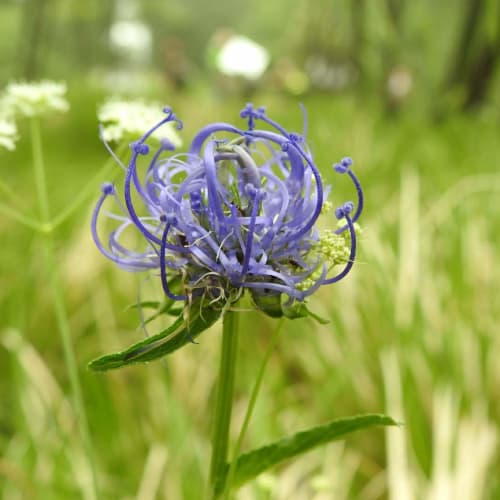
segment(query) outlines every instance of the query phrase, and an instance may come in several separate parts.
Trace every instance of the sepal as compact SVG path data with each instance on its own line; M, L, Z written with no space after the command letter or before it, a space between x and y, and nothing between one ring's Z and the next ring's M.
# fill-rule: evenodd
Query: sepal
M282 293L273 293L265 294L252 290L251 295L255 307L267 315L274 318L280 318L284 316L289 319L296 319L309 317L321 324L328 324L329 320L323 318L309 310L305 302L293 301L287 300L283 302L285 298Z
M305 302L294 302L290 305L284 304L282 307L284 316L285 316L289 319L295 319L307 317L311 318L320 324L325 325L331 322L327 319L323 318L311 311L310 311Z

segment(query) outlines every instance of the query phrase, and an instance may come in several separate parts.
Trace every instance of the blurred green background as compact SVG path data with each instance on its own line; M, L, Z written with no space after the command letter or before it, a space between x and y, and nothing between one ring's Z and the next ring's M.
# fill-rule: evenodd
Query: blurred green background
M266 105L270 115L288 128L302 130L299 102L305 103L309 117L308 141L337 202L353 196L351 188L331 173L331 164L347 154L353 157L367 196L360 255L353 273L341 284L321 290L310 302L311 309L332 321L324 327L302 319L289 323L270 364L244 449L249 449L332 418L367 412L386 412L404 424L401 428L373 429L315 451L256 480L238 492L239 499L479 500L500 498L499 420L500 416L500 266L500 145L500 3L495 0L317 0L205 2L200 0L23 0L0 1L0 83L47 78L67 81L71 112L42 122L52 212L62 210L103 165L108 156L97 136L96 108L109 96L151 99L171 105L185 124L182 136L185 145L200 126L213 121L239 121L238 112L248 100ZM140 285L143 297L157 292L151 282L119 270L98 253L91 240L89 226L92 199L56 232L57 253L92 437L102 499L198 499L202 494L209 460L210 414L218 359L219 331L217 326L165 361L97 376L85 370L87 362L98 355L127 346L141 338L137 311L126 308L135 302ZM7 499L93 498L76 423L41 252L40 237L3 215L0 223L0 497ZM257 313L246 313L240 345L233 435L237 437L255 375L275 322ZM224 75L213 59L230 33L244 35L266 48L271 59L260 79ZM28 127L21 124L17 151L0 151L1 179L17 193L26 212L37 215Z

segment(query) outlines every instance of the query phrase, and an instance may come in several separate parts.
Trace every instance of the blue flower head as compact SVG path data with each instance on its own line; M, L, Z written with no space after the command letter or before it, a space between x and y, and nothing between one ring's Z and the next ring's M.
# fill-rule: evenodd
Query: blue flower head
M304 136L289 132L266 115L265 110L248 104L239 114L246 122L244 129L227 123L211 123L196 134L186 154L175 154L171 143L165 140L152 152L147 140L169 122L181 123L169 108L165 108L165 117L131 145L131 155L121 193L110 183L104 185L92 219L92 232L96 245L103 254L123 268L133 271L158 270L164 293L172 300L186 301L194 297L203 297L221 306L238 299L247 288L256 305L267 312L266 305L270 301L302 302L322 285L329 285L342 279L352 268L356 252L356 221L362 212L363 198L361 187L351 168L353 161L346 157L334 166L335 171L349 176L357 190L357 203L346 202L333 211L339 222L335 230L321 232L316 226L320 214L328 211L330 203L326 199L330 189L325 187ZM116 224L105 243L98 234L98 219L104 214L102 208L107 198L113 198L121 213L106 213ZM123 233L130 227L140 235L141 247L131 249Z

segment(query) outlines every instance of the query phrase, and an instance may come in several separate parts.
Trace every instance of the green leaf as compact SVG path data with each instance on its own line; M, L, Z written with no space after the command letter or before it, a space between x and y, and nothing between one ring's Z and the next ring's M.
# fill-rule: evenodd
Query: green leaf
M261 311L273 318L280 318L284 316L290 319L297 319L309 317L321 324L328 324L330 321L321 317L309 310L305 302L300 302L294 301L290 304L287 304L288 300L280 293L273 292L269 293L264 293L259 290L250 290L251 295L254 305Z
M269 316L275 318L279 318L283 316L283 313L281 303L281 293L271 293L265 294L260 292L256 290L250 289L251 296L254 303L257 308Z
M283 305L283 313L287 318L292 319L296 319L300 318L309 317L313 319L319 323L324 325L329 323L330 321L319 316L308 309L307 305L303 302L294 302L291 306L287 306Z
M235 473L232 487L238 487L274 466L291 458L304 453L318 446L341 438L350 433L373 426L380 425L389 426L398 424L388 416L377 414L368 414L334 420L329 423L304 431L299 432L291 436L242 455L237 459ZM221 493L224 489L226 479L229 468L227 464L225 472L219 479L216 488L217 493Z
M184 308L173 307L174 301L170 301L158 307L158 310L153 314L144 320L144 324L146 325L156 319L163 314L166 314L172 316L179 316L182 312Z
M144 309L157 309L160 307L161 303L158 301L141 301L129 305L124 309L127 311L131 309L141 308Z
M172 316L177 316L181 313L183 309L175 306L175 301L169 299L163 303L156 301L146 301L138 302L127 307L127 310L132 309L156 309L156 312L144 319L145 326L163 314L166 314Z
M202 307L199 300L190 306L188 314L181 313L176 321L166 329L159 333L134 344L123 351L102 356L90 362L88 368L94 371L104 371L138 363L142 363L154 360L171 353L190 342L215 323L223 311L209 307Z
M182 307L172 307L165 311L166 314L172 316L177 316L182 313L183 309Z

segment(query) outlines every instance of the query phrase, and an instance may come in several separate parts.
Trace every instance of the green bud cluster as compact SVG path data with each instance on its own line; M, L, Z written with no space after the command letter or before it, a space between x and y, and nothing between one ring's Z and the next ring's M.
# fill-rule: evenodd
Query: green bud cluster
M349 232L345 232L338 234L333 230L324 230L320 232L318 240L309 253L310 258L316 260L318 259L326 264L330 269L337 265L346 264L349 259L351 244L351 240ZM314 283L320 279L323 271L322 266L317 266L313 273L309 275L306 279L297 285L297 289L304 290L310 288ZM359 224L354 223L356 235L362 234L362 229ZM338 226L342 227L343 223L340 220Z

